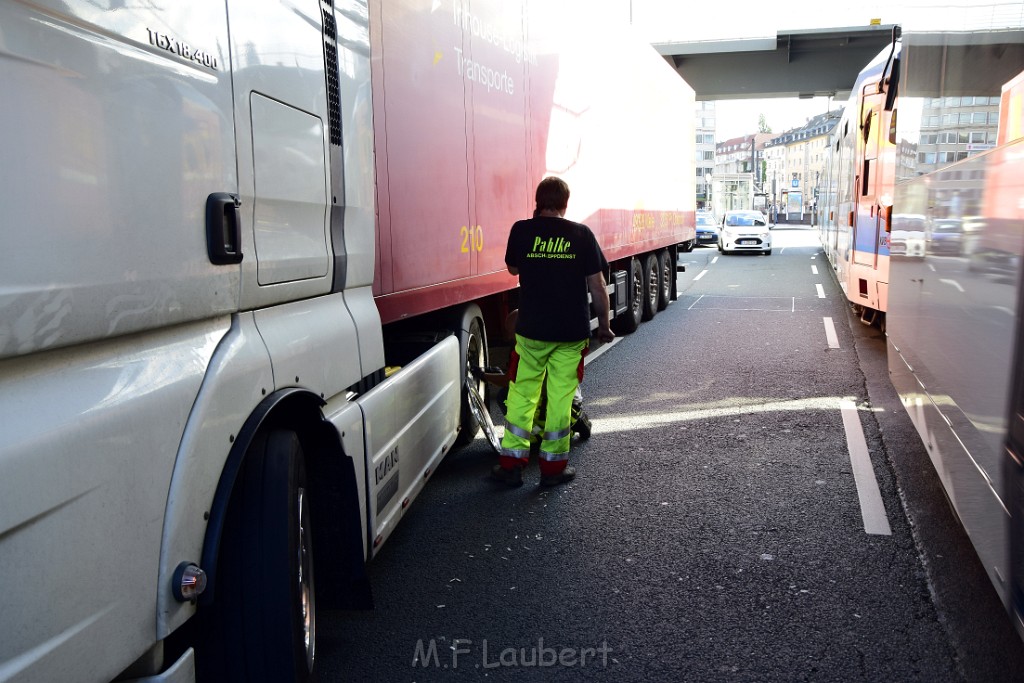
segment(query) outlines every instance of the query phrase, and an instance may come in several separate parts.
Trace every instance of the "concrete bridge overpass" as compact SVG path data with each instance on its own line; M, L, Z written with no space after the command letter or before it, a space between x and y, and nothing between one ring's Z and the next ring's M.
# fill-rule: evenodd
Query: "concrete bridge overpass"
M882 49L891 42L893 25L876 25L862 27L780 31L772 38L702 41L654 44L656 48L694 89L698 100L717 100L786 97L810 98L816 96L834 96L841 101L847 98L859 71Z

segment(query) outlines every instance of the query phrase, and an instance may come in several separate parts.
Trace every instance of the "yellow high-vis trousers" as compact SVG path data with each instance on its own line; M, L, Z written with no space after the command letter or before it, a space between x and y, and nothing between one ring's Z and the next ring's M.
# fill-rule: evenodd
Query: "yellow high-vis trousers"
M529 461L531 438L540 438L540 467L542 475L561 473L567 464L571 438L571 415L573 398L583 374L583 359L589 340L570 342L551 342L539 341L516 335L515 351L517 356L506 402L506 428L502 441L501 466L507 468L526 465ZM546 409L541 417L535 414L543 392L546 392Z

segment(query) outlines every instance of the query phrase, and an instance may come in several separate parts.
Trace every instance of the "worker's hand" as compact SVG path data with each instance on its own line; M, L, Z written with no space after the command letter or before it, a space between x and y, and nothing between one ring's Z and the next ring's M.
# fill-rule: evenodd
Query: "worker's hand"
M596 335L599 341L606 343L612 342L615 338L615 335L610 328L610 326L603 325L598 328Z

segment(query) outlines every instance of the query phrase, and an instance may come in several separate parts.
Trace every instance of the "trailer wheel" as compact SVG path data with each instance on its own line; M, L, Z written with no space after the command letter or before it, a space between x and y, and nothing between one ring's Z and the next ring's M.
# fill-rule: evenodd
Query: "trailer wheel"
M472 369L486 367L488 363L486 342L481 310L476 306L470 306L464 311L463 322L458 331L460 349L464 355L465 381L475 385L481 396L486 396L487 386L485 381L473 375ZM474 439L480 428L480 422L475 418L468 391L464 386L462 393L460 416L461 428L456 441L456 445L465 445Z
M658 255L658 265L660 273L660 284L658 305L657 307L659 311L665 310L670 302L672 297L673 281L675 273L669 250L662 250Z
M614 319L614 331L618 334L628 334L634 332L640 325L643 313L644 283L643 269L638 258L631 258L630 263L630 270L627 291L628 302L626 310Z
M644 257L644 282L643 303L642 320L647 321L653 319L659 310L660 274L657 254L651 253Z
M316 640L312 537L310 527L310 504L302 446L295 432L275 429L257 436L247 454L228 508L217 574L216 599L204 621L204 635L199 650L199 673L204 680L243 681L308 681L314 672Z

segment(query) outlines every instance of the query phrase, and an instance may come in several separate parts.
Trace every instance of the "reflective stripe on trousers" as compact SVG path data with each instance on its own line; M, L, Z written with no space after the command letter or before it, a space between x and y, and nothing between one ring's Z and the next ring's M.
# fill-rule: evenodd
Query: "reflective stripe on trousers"
M508 468L517 465L525 465L529 460L530 436L540 428L540 468L542 474L556 474L562 471L567 463L571 437L571 421L572 401L582 376L584 352L588 345L588 340L573 342L547 342L534 340L516 335L516 351L518 358L514 380L510 382L507 401L507 423L502 442L501 465ZM536 411L542 392L546 392L546 408L544 416L537 416ZM535 416L540 423L535 426Z

